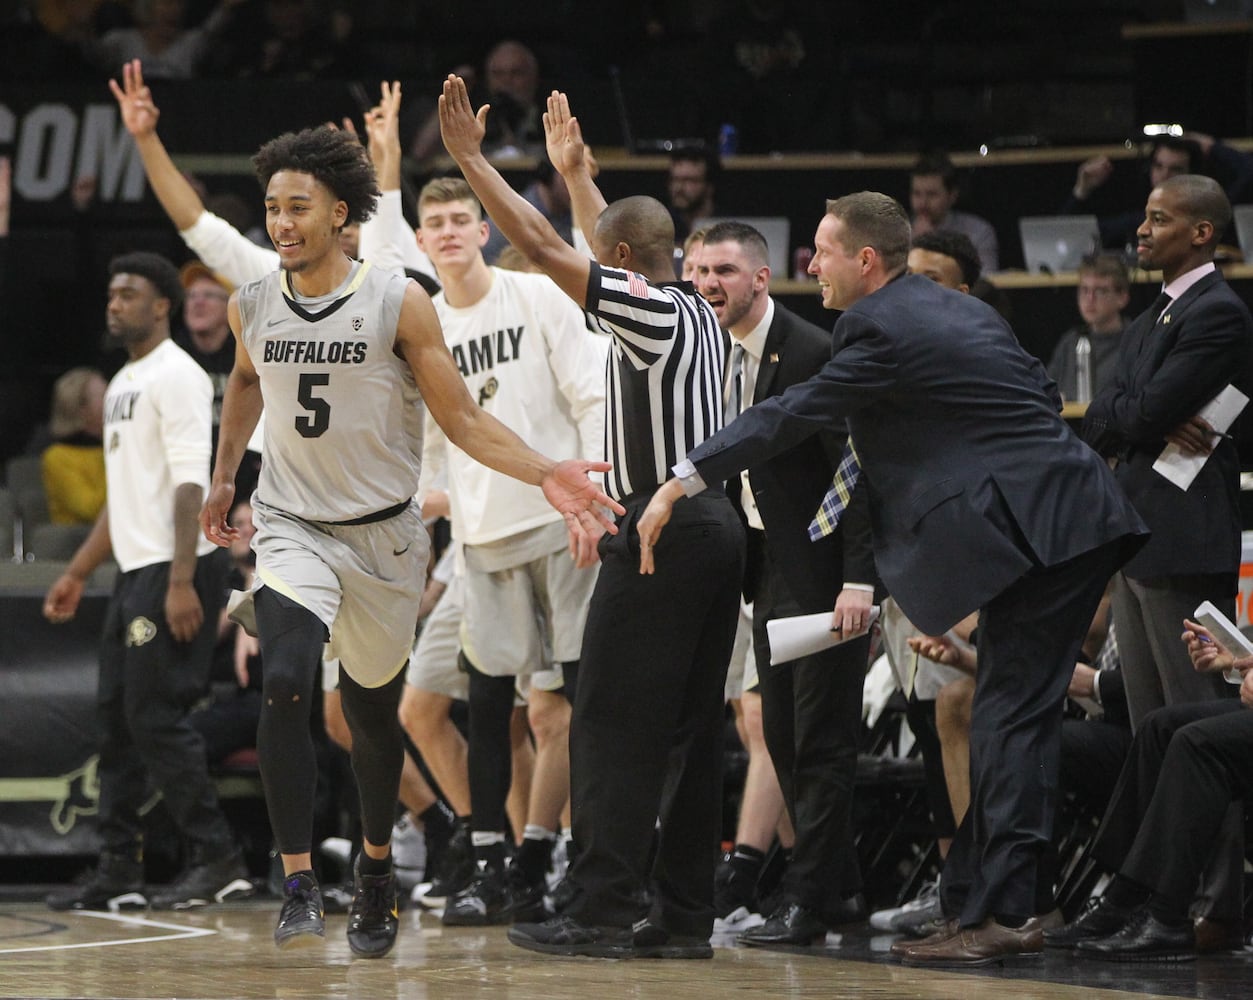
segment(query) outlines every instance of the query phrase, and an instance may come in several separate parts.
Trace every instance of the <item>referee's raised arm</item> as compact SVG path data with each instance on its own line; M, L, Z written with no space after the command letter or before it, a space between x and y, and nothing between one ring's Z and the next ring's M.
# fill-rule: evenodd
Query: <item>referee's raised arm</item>
M510 243L546 274L581 307L585 305L590 261L564 240L538 210L513 190L482 152L481 146L490 105L484 105L475 115L463 79L451 74L444 83L438 106L441 130L445 145L490 217ZM571 188L572 202L578 210L595 200L603 210L604 202L584 165L581 169L594 195L589 195L584 184L577 180ZM575 202L577 188L581 199ZM600 212L593 207L593 218Z

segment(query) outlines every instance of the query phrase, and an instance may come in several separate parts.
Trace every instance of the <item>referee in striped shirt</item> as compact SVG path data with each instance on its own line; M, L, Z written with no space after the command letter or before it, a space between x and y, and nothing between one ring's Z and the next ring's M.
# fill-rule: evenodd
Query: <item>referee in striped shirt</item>
M673 222L661 202L640 196L606 205L586 165L581 134L563 95L550 96L545 121L550 157L569 186L576 222L583 226L597 261L591 261L563 241L544 218L508 185L480 152L487 108L475 115L461 79L450 76L439 103L443 141L488 213L510 242L541 268L613 338L608 370L606 445L612 463L605 490L627 508L618 534L600 539L601 570L589 609L571 723L571 779L574 837L580 852L570 872L578 894L565 913L544 923L514 925L509 940L532 950L555 954L709 958L713 915L713 876L718 855L724 679L733 641L745 556L742 524L722 489L709 489L685 510L677 506L653 577L639 575L639 539L632 526L673 464L721 427L727 343L712 310L689 284L673 279ZM576 560L596 559L586 542L574 542ZM648 865L656 818L661 820L655 861Z

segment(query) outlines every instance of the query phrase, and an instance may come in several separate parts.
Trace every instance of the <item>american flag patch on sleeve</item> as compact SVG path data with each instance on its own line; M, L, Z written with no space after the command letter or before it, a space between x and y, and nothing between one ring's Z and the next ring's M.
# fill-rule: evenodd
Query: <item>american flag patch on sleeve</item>
M627 291L631 296L643 299L649 298L649 291L648 284L645 278L636 272L627 271Z

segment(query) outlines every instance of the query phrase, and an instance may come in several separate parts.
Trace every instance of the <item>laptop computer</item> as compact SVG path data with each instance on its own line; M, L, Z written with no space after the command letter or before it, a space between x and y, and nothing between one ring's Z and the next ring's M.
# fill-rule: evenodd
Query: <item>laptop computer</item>
M613 97L619 120L621 130L623 147L628 154L647 154L670 153L680 149L705 147L704 140L698 137L653 139L641 138L635 134L632 117L628 109L620 71L616 65L610 65L608 69Z
M1237 240L1246 263L1253 263L1253 205L1237 205L1233 207L1234 222Z
M789 262L791 251L789 218L780 216L762 217L739 216L737 217L714 217L698 219L693 222L693 230L706 228L718 222L731 221L743 223L753 227L765 238L768 250L768 263L775 280L787 280L792 277Z
M1025 264L1028 271L1050 274L1075 271L1084 257L1100 249L1099 227L1095 215L1022 217L1019 222Z

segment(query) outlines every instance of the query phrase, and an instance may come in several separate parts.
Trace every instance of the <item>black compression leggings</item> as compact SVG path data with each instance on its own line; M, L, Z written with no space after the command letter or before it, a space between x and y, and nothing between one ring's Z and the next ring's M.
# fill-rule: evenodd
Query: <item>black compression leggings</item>
M309 726L315 684L319 680L326 628L312 612L269 588L262 588L255 596L264 670L263 701L257 744L270 822L280 853L299 854L311 852L312 826L318 766ZM404 753L403 736L397 712L404 681L404 671L379 688L363 688L340 669L341 704L353 739L351 757L360 797L364 838L374 845L387 845L391 836Z
M263 663L263 704L258 727L257 746L270 823L280 853L299 854L310 853L317 774L317 762L309 724L315 686L318 681L326 629L320 619L307 609L267 587L255 593L256 616Z
M388 683L376 688L365 688L358 684L341 668L339 685L344 714L352 736L351 760L358 787L364 839L373 845L384 846L391 840L405 751L403 731L397 714L405 680L405 672L401 669Z

